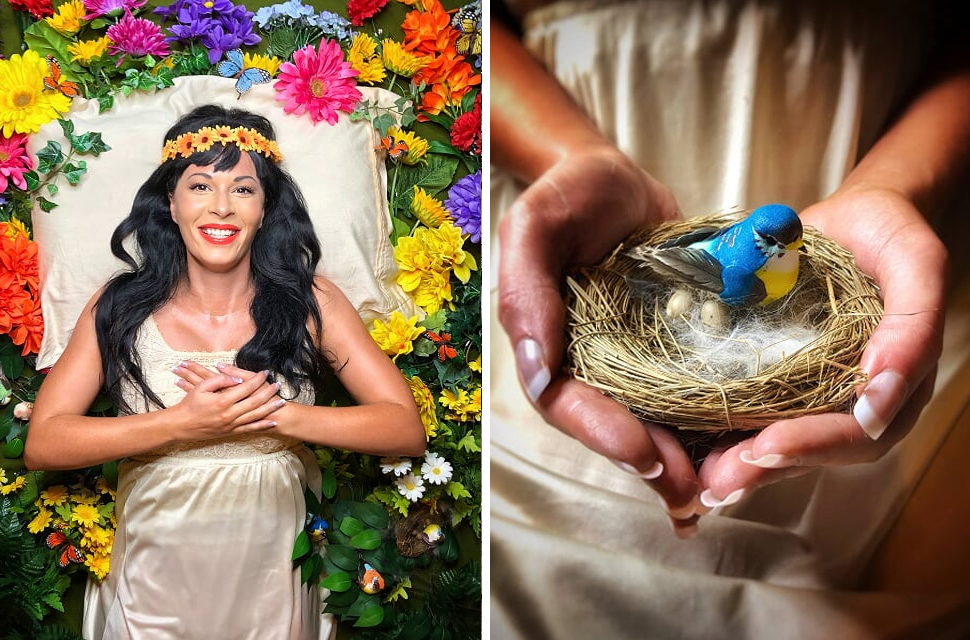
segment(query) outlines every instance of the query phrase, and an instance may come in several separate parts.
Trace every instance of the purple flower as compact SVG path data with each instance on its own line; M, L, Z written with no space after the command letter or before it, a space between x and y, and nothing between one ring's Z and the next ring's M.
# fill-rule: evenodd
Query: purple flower
M482 173L480 169L475 173L463 177L449 190L446 207L455 219L455 224L465 233L470 234L472 242L479 242L481 237L481 210L482 188Z
M140 57L147 55L162 57L168 55L169 48L159 27L147 19L133 17L130 10L126 8L124 17L117 23L108 28L106 34L112 42L108 47L108 53L112 55L122 54L118 61L119 66L125 55Z
M230 0L176 0L172 5L155 9L155 13L178 23L169 28L170 36L165 40L187 42L198 39L208 50L208 58L211 64L215 64L224 55L225 51L256 44L262 39L254 33L253 14L241 6L234 5Z

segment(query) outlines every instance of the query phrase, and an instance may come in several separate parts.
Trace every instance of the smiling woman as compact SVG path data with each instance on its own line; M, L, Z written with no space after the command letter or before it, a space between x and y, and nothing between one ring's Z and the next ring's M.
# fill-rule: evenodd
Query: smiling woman
M167 133L163 162L137 192L132 209L112 235L111 249L130 269L112 278L84 309L70 342L37 394L24 460L33 468L77 468L121 458L116 505L118 524L108 578L87 585L84 638L129 638L147 632L182 638L243 637L328 638L333 628L328 616L321 616L319 587L305 588L291 558L293 542L306 520L305 489L321 487L319 469L303 441L389 457L422 455L426 434L406 380L373 341L355 310L336 286L314 273L321 250L300 191L279 164L280 156L269 120L249 112L210 105L189 112ZM359 404L351 407L314 406L314 389L334 374ZM122 411L118 418L85 416L102 383ZM125 245L131 239L137 246L137 260ZM184 584L195 585L189 599Z

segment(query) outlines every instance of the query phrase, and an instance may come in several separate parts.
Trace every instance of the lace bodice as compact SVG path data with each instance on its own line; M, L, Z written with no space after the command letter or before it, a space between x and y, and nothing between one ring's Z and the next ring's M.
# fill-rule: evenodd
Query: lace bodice
M201 352L177 350L168 346L153 317L149 315L139 332L135 347L141 359L141 366L149 387L154 391L166 406L172 406L181 401L186 393L175 384L176 377L172 370L180 361L191 360L213 369L217 362L235 364L236 351ZM287 449L299 444L299 440L280 436L259 434L240 434L217 439L180 443L152 451L148 455L168 455L184 457L227 458L273 453ZM121 391L127 404L135 410L145 412L153 410L134 386L125 382ZM306 385L294 396L293 389L284 382L280 393L290 401L313 405L314 397L312 386Z

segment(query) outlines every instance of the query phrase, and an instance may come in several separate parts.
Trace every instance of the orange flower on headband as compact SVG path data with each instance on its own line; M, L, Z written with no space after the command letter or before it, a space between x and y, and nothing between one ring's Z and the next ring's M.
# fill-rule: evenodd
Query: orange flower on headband
M180 135L175 140L166 140L163 147L162 158L163 163L178 157L189 158L193 153L207 151L214 143L229 144L235 144L243 151L255 151L262 154L272 161L278 163L283 159L276 141L268 139L256 130L242 127L231 128L225 125L219 125L215 127L204 127L196 132L187 132Z

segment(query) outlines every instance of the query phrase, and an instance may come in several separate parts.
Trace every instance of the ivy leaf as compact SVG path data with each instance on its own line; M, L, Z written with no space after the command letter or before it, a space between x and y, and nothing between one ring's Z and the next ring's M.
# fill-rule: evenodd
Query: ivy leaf
M75 128L73 121L66 119L61 118L57 120L57 121L61 128L63 133L64 137L70 140L73 136Z
M82 177L87 171L86 162L80 159L77 164L73 163L68 163L63 166L62 171L71 186L76 186L80 181Z
M50 139L45 146L36 153L38 160L38 171L45 174L50 173L52 169L65 160L65 156L59 142Z
M98 156L102 153L112 148L103 141L101 132L87 132L77 136L69 136L72 148L79 153Z
M46 187L48 193L51 197L56 196L59 191L59 188L56 183L50 183L46 185Z
M480 452L481 448L478 442L474 432L468 432L457 444L458 449L474 453Z
M346 572L337 572L329 575L320 582L320 586L328 589L333 592L344 592L348 590L353 583L350 575Z
M472 498L471 493L466 489L462 483L454 481L446 483L445 490L448 495L455 499L466 498Z
M393 114L385 112L373 118L372 124L376 130L380 133L381 137L386 137L388 134L388 129L397 124L397 120Z
M55 202L48 200L44 197L38 196L37 199L38 206L46 213L48 213L58 206Z
M27 185L27 191L33 191L39 187L40 181L39 176L36 171L31 170L23 174Z
M375 605L365 609L353 626L363 628L377 626L384 620L384 609L379 605Z

